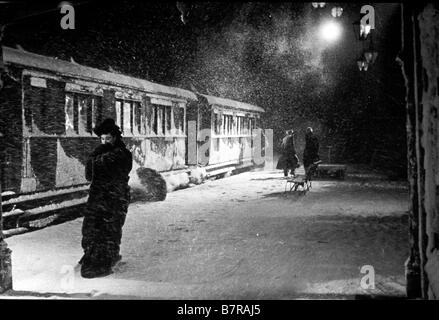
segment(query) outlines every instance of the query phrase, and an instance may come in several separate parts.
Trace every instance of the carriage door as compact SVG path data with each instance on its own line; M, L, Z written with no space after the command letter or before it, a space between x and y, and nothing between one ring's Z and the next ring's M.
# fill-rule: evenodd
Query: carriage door
M198 103L193 101L189 101L187 105L186 110L186 128L185 151L186 149L185 156L185 161L187 165L197 165L198 161L198 145L197 140L199 123L198 120L198 114L199 112L198 107Z

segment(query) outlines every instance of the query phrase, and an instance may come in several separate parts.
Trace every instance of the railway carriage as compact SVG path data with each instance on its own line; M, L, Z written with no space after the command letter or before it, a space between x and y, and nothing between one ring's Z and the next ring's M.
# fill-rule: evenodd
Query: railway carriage
M134 188L144 188L142 180L136 174L138 167L146 167L159 171L172 191L175 181L188 181L193 169L203 166L210 177L223 175L228 172L244 170L255 165L253 131L259 127L262 108L242 102L206 95L84 66L78 64L3 46L3 61L7 71L3 78L3 87L0 91L0 177L4 235L8 237L77 217L87 199L88 183L85 178L85 165L88 155L100 142L98 137L93 134L93 128L105 118L112 117L123 131L122 138L133 155L133 166L130 182ZM173 174L180 178L172 179Z
M85 185L84 167L87 156L100 141L92 131L94 125L106 117L114 118L123 131L123 139L133 154L133 168L145 166L161 171L181 169L186 167L186 109L189 102L196 102L197 96L190 91L166 86L120 74L112 73L53 58L4 47L4 62L8 71L5 82L5 86L0 92L0 130L2 134L0 147L2 190L18 193L30 193L68 187Z
M253 146L254 138L254 130L259 127L260 121L260 117L264 110L257 106L229 99L221 98L203 94L197 94L197 98L196 107L192 107L192 102L188 115L188 125L191 126L190 120L197 129L197 134L196 157L188 161L193 164L208 166L211 168L218 168L225 167L224 171L229 171L233 168L241 168L253 165L255 156Z
M0 96L0 157L1 191L5 191L2 204L7 216L16 216L9 211L16 207L28 210L33 200L40 204L50 203L86 196L88 185L84 171L86 160L91 151L101 142L93 132L95 125L107 117L113 118L122 130L124 141L133 155L133 168L130 183L136 180L136 168L147 167L159 171L164 178L177 174L189 175L194 167L205 167L208 176L219 176L227 172L252 167L255 163L252 134L259 126L263 109L250 104L167 86L120 74L104 71L70 62L10 48L3 46L3 60L7 70ZM22 201L29 202L25 207Z

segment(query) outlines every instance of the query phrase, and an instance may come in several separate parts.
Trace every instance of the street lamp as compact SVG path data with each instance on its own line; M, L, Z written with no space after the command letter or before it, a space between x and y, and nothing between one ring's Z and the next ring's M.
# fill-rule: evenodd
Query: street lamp
M369 50L364 51L363 55L366 62L370 64L373 64L375 61L378 55L378 52L372 49L367 49Z
M373 41L373 36L371 30L371 26L368 24L363 25L359 20L353 23L353 27L355 38L359 43L360 41L362 47L360 56L357 60L357 65L360 71L367 71L369 66L375 63L376 59L377 59L378 53L374 48Z
M371 33L371 26L368 24L365 25L360 22L360 20L359 20L352 23L354 31L355 37L357 40L364 41L368 39L368 37Z
M312 5L314 8L321 8L325 7L326 3L317 3L313 2Z
M343 12L343 8L341 7L333 7L331 10L331 15L335 18L337 18L341 16Z
M320 26L320 37L323 39L327 41L332 42L336 40L341 36L342 30L339 24L334 21L327 21Z
M357 60L357 65L360 71L367 71L369 64L364 58L360 58L358 59Z

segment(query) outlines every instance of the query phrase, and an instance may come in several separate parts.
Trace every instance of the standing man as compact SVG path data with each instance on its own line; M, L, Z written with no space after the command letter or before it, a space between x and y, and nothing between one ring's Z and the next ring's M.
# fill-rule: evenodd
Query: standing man
M305 147L303 155L303 160L305 171L307 173L309 169L312 164L320 160L318 153L319 151L319 142L316 136L314 135L313 130L310 126L306 129L305 140Z
M283 169L284 177L288 177L289 170L291 173L291 175L294 175L294 171L298 166L299 160L296 153L293 134L294 134L294 130L286 130L286 136L282 140L281 149L282 147L281 155L279 159L277 164L276 169Z
M120 254L120 246L122 234L122 228L124 224L130 200L130 189L128 184L129 174L132 168L132 154L126 147L121 138L120 128L116 125L113 119L106 119L101 124L94 128L94 133L100 137L101 143L90 155L86 164L86 179L91 182L88 200L82 227L82 244L84 255L80 261L81 267L81 275L85 278L91 278L109 275L112 271L112 267L122 258Z

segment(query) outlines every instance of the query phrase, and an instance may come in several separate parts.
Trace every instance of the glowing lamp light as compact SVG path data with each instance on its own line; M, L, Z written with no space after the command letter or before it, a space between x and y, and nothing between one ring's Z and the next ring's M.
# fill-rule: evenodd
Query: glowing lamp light
M378 52L374 50L366 50L363 55L365 60L368 64L373 64L377 58Z
M315 8L320 8L318 7L322 8L325 7L326 3L314 3L313 1L312 6Z
M341 28L339 24L333 21L331 21L324 23L320 28L320 35L324 40L329 41L331 42L336 40L340 37L341 33Z
M367 71L369 64L363 59L358 59L357 62L358 67L360 71Z
M331 11L331 15L335 18L339 17L341 16L343 12L343 8L339 7L333 7Z
M370 34L371 30L371 26L369 25L360 25L360 39L366 39L369 34Z

